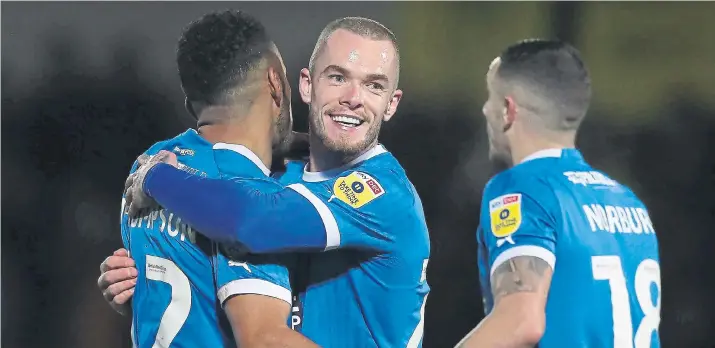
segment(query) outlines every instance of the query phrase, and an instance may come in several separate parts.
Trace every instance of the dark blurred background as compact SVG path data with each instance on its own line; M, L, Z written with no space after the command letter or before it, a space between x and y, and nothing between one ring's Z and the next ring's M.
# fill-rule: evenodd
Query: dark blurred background
M491 60L506 46L527 37L559 37L580 48L593 76L595 99L578 143L590 163L633 188L648 205L661 241L663 294L661 334L664 347L715 348L715 272L710 264L715 244L715 42L715 3L475 2L343 2L181 3L2 2L2 347L129 347L129 319L117 315L106 305L96 285L100 262L121 244L118 222L121 189L133 159L151 144L194 126L184 110L173 53L181 28L204 13L229 7L243 9L261 18L277 40L293 82L306 64L320 30L331 20L345 16L366 16L382 22L393 29L401 43L403 100L396 118L385 127L380 139L401 161L422 197L431 232L432 256L427 276L433 289L428 302L424 348L451 347L483 317L477 278L475 235L482 187L493 172L486 159L487 140L480 108L486 96L483 77ZM294 112L298 129L307 130L307 108L295 94Z

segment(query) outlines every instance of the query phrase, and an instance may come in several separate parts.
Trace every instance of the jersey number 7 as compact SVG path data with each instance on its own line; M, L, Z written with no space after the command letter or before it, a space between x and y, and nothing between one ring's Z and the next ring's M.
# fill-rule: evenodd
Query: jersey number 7
M169 284L171 288L171 299L169 304L163 314L159 326L153 348L158 348L169 347L188 317L191 307L192 300L190 282L184 273L177 267L175 263L169 260L154 256L146 255L146 278L151 280L160 281Z
M637 328L635 336L633 334L633 325L631 321L630 296L628 291L620 257L613 255L607 256L592 256L592 263L593 277L597 280L607 280L610 286L612 307L614 339L614 348L647 348L651 346L651 339L653 331L657 332L660 321L661 291L660 270L658 262L652 259L645 259L638 265L633 282L637 301L644 315ZM652 303L651 284L655 284L658 292L656 303Z

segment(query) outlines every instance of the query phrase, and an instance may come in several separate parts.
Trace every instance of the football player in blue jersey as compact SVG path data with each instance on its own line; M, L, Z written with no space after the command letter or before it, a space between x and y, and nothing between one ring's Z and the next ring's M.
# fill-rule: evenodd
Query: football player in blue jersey
M213 244L200 236L170 208L163 206L149 206L131 216L122 213L121 228L123 241L137 265L137 278L123 285L135 285L132 303L132 338L136 347L200 347L267 346L316 347L313 343L287 326L292 300L287 268L275 257L252 257L238 261L227 258L224 253L233 249ZM150 156L157 159L170 152L182 159L181 172L206 177L241 177L267 181L274 148L281 148L290 133L292 122L290 103L290 90L281 56L260 22L243 12L225 11L209 14L190 24L181 37L177 51L177 64L188 111L198 119L198 130L190 129L174 138L154 144L135 164L131 172L141 174L143 167L138 167ZM131 190L121 204L132 200ZM223 304L228 321L220 309Z
M658 246L655 231L644 205L630 189L590 166L575 147L577 131L587 112L591 97L591 80L577 50L563 42L542 40L527 40L509 47L492 63L486 77L489 97L483 109L487 121L491 158L509 163L511 168L493 177L484 190L480 218L481 226L477 233L480 274L487 316L457 347L603 347L632 348L659 347L661 289Z
M303 319L301 332L323 347L421 347L425 300L429 290L425 274L429 256L429 239L420 199L396 159L378 143L377 137L383 121L388 121L394 114L402 95L398 88L399 52L396 40L392 32L379 23L365 18L343 18L330 23L321 33L307 69L301 70L300 85L301 98L310 106L310 159L308 163L291 163L280 181L257 180L240 176L217 179L185 174L172 153L167 160L154 157L128 179L128 206L131 214L155 200L212 240L240 242L245 251L260 253L291 251L333 251L306 255L297 274L306 274L305 289L298 289Z

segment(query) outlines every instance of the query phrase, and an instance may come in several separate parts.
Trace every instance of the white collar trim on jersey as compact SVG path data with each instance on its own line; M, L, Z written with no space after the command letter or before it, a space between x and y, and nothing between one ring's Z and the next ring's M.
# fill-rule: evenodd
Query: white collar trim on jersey
M535 152L523 159L520 163L524 163L531 160L543 158L549 158L553 157L556 158L560 158L562 154L563 149L559 148L552 148L550 149L546 149Z
M217 143L213 145L213 149L216 150L220 149L233 151L242 155L254 163L266 176L270 176L270 171L260 159L256 154L246 147L242 145L235 144L221 143Z
M367 160L376 156L387 152L383 145L377 145L372 148L348 163L340 167L320 172L307 172L308 164L304 167L303 180L307 182L316 182L328 180L359 163Z

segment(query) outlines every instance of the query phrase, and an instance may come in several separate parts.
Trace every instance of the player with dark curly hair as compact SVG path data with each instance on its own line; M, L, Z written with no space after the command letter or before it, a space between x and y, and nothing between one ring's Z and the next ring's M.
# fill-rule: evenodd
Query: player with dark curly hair
M175 214L159 206L144 209L137 218L126 215L123 198L121 228L124 245L136 263L136 279L127 280L105 288L105 298L121 311L132 295L132 341L136 347L204 347L265 346L316 347L313 343L287 326L292 299L287 277L287 269L280 260L269 255L250 259L229 259L226 255L236 248L214 243L198 234ZM261 23L250 15L239 11L224 11L205 15L188 26L178 43L177 62L181 84L186 96L186 108L198 121L197 130L190 129L171 139L159 142L146 151L144 156L156 155L162 150L171 151L180 158L184 172L213 178L238 176L246 178L267 179L274 149L283 149L291 135L292 120L290 102L290 89L281 55ZM112 283L112 279L100 277L100 288ZM136 172L141 159L131 169ZM115 298L113 294L123 294L124 298ZM230 323L235 341L228 329ZM223 305L227 317L220 309ZM134 290L123 291L135 286Z

